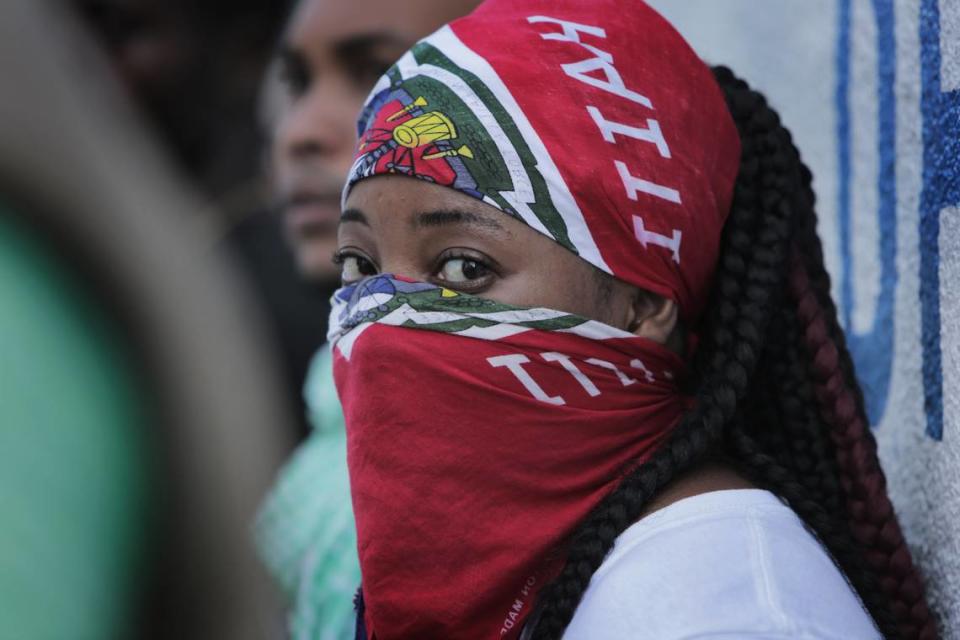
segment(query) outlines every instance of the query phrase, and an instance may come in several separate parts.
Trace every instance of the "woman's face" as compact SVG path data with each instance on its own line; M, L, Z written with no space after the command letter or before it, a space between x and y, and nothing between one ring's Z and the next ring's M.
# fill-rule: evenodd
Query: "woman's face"
M517 306L550 308L580 315L623 329L628 329L636 288L601 274L596 268L552 240L493 207L452 189L403 176L379 176L360 181L353 187L341 217L335 261L340 264L343 283L348 284L377 273L391 273Z

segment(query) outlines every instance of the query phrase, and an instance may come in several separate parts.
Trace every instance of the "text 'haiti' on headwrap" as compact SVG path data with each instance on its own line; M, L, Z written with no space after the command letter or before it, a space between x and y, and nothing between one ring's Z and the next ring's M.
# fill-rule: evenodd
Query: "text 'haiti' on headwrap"
M380 174L406 174L454 188L511 214L617 278L678 302L684 320L695 319L705 302L738 167L741 146L736 129L710 71L669 24L642 2L594 1L493 1L414 46L377 84L361 115L359 152L348 179L345 195L358 180Z
M523 309L384 274L347 286L334 296L330 330L336 379L347 422L348 450L368 632L379 640L416 637L517 638L540 590L563 566L563 546L580 521L614 488L625 467L645 461L663 443L690 402L679 390L684 361L663 346L591 320L551 309ZM360 148L343 195L358 181L380 175L407 175L466 193L521 221L619 279L676 301L682 317L693 325L705 304L739 161L740 139L710 70L666 21L640 1L492 0L412 47L378 82L360 117Z

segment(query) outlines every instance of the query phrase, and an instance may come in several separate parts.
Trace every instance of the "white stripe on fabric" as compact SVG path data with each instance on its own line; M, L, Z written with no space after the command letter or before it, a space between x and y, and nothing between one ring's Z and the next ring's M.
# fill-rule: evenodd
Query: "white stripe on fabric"
M455 335L472 338L495 341L532 330L530 328L514 325L506 325L500 324L487 327L479 327L475 326L455 333Z
M443 311L418 311L405 303L377 321L381 323L396 326L409 322L420 325L435 324L459 321L470 318L485 320L502 324L516 324L526 322L539 322L571 315L565 312L541 308L509 310L489 313L472 312L462 313Z
M351 330L335 339L335 348L337 348L347 361L350 359L353 345L363 332L373 325L373 323L367 322L356 326Z
M433 311L419 312L407 306L399 308L382 319L382 322L389 324L401 324L408 321L421 325L442 323L459 321L464 319L464 315L450 312L439 312ZM402 316L397 315L402 311Z
M571 328L556 330L561 333L569 333L590 339L599 340L621 338L633 338L637 335L600 322L591 320Z
M471 317L484 319L502 323L534 322L554 319L571 315L565 312L542 308L532 308L530 309L520 309L486 313L471 313L463 314Z
M410 51L397 60L396 66L404 80L420 75L434 79L448 87L462 100L488 131L503 159L510 175L515 191L500 191L501 195L520 215L524 222L542 234L555 239L528 205L535 200L533 188L521 159L518 155L495 117L467 83L449 71L430 64L419 65Z
M613 273L601 255L578 205L542 141L515 100L507 87L487 61L464 44L449 26L445 26L425 40L466 70L480 78L510 114L522 136L536 158L537 168L545 179L551 198L565 223L570 240L581 257L608 273Z

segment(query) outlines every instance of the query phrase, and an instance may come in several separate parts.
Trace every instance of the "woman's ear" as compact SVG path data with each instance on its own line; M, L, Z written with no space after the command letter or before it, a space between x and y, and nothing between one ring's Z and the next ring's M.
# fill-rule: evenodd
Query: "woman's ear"
M628 330L638 336L650 339L658 343L670 346L678 325L678 307L674 301L643 290L637 292L630 310L631 316L628 323Z

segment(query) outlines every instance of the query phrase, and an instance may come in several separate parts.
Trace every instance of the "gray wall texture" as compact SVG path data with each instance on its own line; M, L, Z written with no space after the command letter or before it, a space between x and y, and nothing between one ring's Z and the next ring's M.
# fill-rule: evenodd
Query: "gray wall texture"
M927 578L929 600L940 619L944 638L960 640L960 291L960 0L650 0L687 38L707 62L727 64L767 95L791 130L814 173L821 220L820 229L834 283L834 292L857 366L894 502L912 549Z

